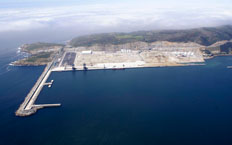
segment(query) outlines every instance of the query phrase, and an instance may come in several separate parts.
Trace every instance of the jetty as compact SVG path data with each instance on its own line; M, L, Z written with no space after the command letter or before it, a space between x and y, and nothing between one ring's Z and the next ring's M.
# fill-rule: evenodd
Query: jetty
M29 116L37 112L37 110L46 107L57 107L62 105L60 104L42 104L38 105L34 104L41 91L43 87L43 86L48 85L48 87L51 87L53 83L53 79L51 82L46 82L50 75L52 71L52 69L56 62L56 58L54 58L52 62L48 63L43 72L40 76L36 83L35 84L26 97L24 101L20 106L16 112L15 111L16 116Z

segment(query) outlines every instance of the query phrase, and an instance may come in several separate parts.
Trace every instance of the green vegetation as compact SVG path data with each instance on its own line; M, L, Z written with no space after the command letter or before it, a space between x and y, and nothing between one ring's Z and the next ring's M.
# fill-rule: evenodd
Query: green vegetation
M220 51L221 53L230 54L232 53L232 42L228 42L220 46Z
M127 35L116 35L116 37L115 35L116 39L130 39L143 40L143 36L139 36Z
M23 49L24 49L29 52L32 51L36 50L47 49L57 46L61 46L61 47L65 45L61 44L49 43L45 43L39 42L38 43L26 44Z
M31 56L27 58L14 62L15 65L24 66L32 66L45 65L52 60L52 57L54 53L52 52L40 52L42 53L38 53Z
M147 42L149 43L159 41L181 42L195 42L202 45L208 46L218 41L225 40L231 40L232 38L232 26L221 26L223 27L207 28L192 29L186 30L176 30L154 31L141 31L129 33L113 33L99 34L84 36L78 37L71 40L70 45L75 46L73 47L83 46L102 45L113 44L115 45L129 43L141 41L142 42Z
M37 54L30 57L24 60L27 62L33 63L36 62L48 62L49 61L52 54L51 52L44 52Z
M25 44L22 46L21 47L23 52L27 52L27 53L31 54L31 56L27 58L20 60L14 63L17 65L44 65L49 62L51 61L51 59L52 55L53 55L60 50L60 48L64 46L63 44L45 43L44 43L38 42L40 43Z

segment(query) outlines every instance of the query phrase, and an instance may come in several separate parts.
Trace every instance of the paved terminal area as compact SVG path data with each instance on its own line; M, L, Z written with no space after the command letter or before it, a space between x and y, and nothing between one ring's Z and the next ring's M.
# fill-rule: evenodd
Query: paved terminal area
M189 63L200 62L204 62L203 56L199 48L192 47L188 48L166 48L164 49L156 48L148 50L131 50L123 49L120 51L116 51L112 52L108 51L78 51L78 50L71 52L67 52L63 59L60 63L59 67L53 69L53 71L68 71L73 69L74 66L78 70L83 70L84 66L90 70L99 69L109 69L132 68L146 67L169 66L180 66Z
M67 54L66 52L62 62L62 66L72 66L74 63L76 57L76 53L74 52L67 52Z

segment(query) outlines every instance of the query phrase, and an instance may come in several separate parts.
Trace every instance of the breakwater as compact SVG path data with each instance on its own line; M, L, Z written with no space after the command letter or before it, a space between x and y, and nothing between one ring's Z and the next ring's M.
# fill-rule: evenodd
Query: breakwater
M43 72L31 90L26 97L24 101L20 106L16 112L15 111L16 116L28 116L33 114L39 109L46 107L54 107L61 106L61 104L46 104L36 105L34 104L44 85L48 85L47 84L46 82L51 73L51 70L53 66L55 61L52 61L46 66ZM50 86L52 84L51 82Z

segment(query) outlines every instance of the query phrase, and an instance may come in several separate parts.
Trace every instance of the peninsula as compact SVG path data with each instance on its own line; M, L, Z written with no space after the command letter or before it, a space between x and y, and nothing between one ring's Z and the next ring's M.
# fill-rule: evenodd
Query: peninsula
M112 68L144 67L167 66L171 66L182 65L187 63L204 62L204 59L219 55L231 55L232 37L232 25L218 27L193 29L185 30L175 30L153 31L142 31L127 33L113 33L97 34L85 36L81 36L73 39L66 44L42 43L25 44L20 47L21 51L29 53L29 57L12 63L15 65L26 66L30 65L32 66L45 65L52 61L53 55L63 47L64 55L59 61L66 60L62 63L60 63L58 70L65 70L74 67L78 69L88 68L89 69L103 69ZM71 62L67 60L68 56L64 57L70 53L75 54L75 58L72 58Z

